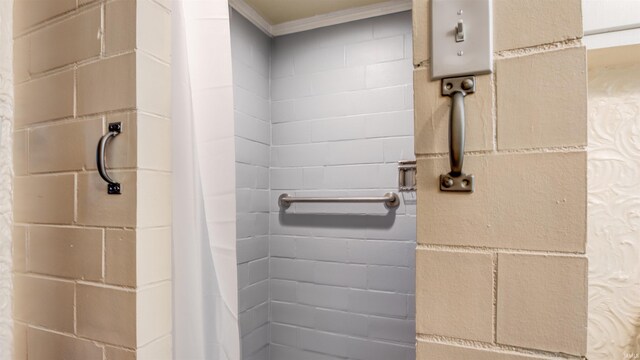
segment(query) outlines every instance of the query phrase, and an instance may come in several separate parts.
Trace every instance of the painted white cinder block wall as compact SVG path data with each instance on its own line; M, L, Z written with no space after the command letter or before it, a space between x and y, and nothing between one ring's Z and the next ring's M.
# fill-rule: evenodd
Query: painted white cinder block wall
M277 205L277 197L283 192L299 195L333 196L383 195L387 191L397 191L397 160L413 159L413 114L411 13L405 12L275 38L266 46L268 38L235 12L232 18L232 37L236 110L238 214L238 243L241 325L245 359L266 359L268 351L273 360L326 359L393 360L414 359L415 319L415 195L405 194L401 207L390 213L380 204L314 204L294 205L283 215ZM269 234L269 247L264 246L265 233ZM264 262L269 260L268 281ZM269 319L265 314L267 302L270 308Z
M270 103L270 77L271 39L235 11L231 11L231 36L233 68L235 129L236 135L236 184L237 242L239 304L239 318L242 341L243 359L267 359L269 339L268 327L269 305L268 277L269 273L269 161L271 108Z

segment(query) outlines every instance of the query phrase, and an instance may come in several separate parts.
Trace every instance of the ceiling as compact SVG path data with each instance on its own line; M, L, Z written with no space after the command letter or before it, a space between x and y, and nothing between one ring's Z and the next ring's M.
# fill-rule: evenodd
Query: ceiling
M370 5L386 2L390 0L244 0L250 6L271 25L276 25L295 20L302 19L348 9Z

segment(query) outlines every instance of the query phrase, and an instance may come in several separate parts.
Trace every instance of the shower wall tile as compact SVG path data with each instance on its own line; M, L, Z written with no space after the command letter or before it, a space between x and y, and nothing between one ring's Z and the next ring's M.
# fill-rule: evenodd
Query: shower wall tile
M404 34L396 36L372 40L354 44L347 44L345 47L346 66L365 65L374 64L403 59L404 57Z
M317 353L313 352L304 351L294 347L290 347L272 343L271 348L271 359L288 360L296 360L300 359L317 360L336 360L343 359L345 358L331 356Z
M236 162L256 166L267 167L269 163L269 146L263 143L252 141L239 136L237 136L235 141L236 157Z
M255 307L260 306L265 303L269 300L269 284L268 279L248 286L244 288L239 291L239 312L242 313L250 309Z
M232 70L233 72L234 86L238 87L250 92L254 92L258 96L263 99L268 100L270 99L269 76L262 74L260 70L240 60L236 61Z
M402 359L411 360L415 358L415 350L413 345L401 345L394 343L378 341L366 341L362 339L355 339L349 343L348 358L362 360L374 360L397 359Z
M359 337L367 337L370 331L370 316L337 310L315 308L312 313L315 321L313 327L321 331L325 331L334 333L343 334ZM410 323L411 328L414 325Z
M353 91L365 89L367 82L365 68L360 66L361 67L354 67L334 69L329 69L325 71L311 75L311 82L312 94L319 95L337 93L348 91Z
M409 136L413 135L413 110L404 110L406 111L391 112L376 114L365 115L359 116L364 119L365 129L365 137L370 138L379 137L402 136Z
M412 25L411 21L412 17L412 12L409 11L401 12L373 18L372 27L373 25L373 38L385 38L397 35L404 35L412 33ZM405 38L411 39L410 36Z
M265 303L253 308L246 311L240 318L241 327L243 336L252 332L266 325L268 321L269 315L269 303Z
M366 88L376 88L399 85L403 85L411 83L413 74L411 61L408 59L404 59L396 61L379 63L366 66Z
M269 350L269 233L269 189L271 183L269 173L271 134L271 94L269 73L271 53L271 41L267 36L236 12L231 11L231 38L233 69L236 165L236 223L239 301L239 316L243 359L267 360Z
M268 345L270 337L270 327L266 322L264 325L257 329L251 332L244 336L241 345L243 354L251 354L250 356L255 356L259 353L268 348Z
M272 125L272 145L282 145L303 144L311 142L312 127L310 122L307 121L303 122L290 122Z
M345 50L344 46L319 47L308 48L304 51L295 52L293 55L293 61L295 74L300 74L315 73L340 68L345 66Z
M235 119L236 133L241 134L245 139L268 145L270 144L270 137L271 135L269 122L235 110L234 115Z
M365 126L366 116L357 116L330 118L311 121L311 138L313 142L320 142L361 139L365 137Z

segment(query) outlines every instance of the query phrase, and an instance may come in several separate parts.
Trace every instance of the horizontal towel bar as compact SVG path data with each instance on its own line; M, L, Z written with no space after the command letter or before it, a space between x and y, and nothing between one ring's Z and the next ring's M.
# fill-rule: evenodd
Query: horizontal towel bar
M398 207L400 203L398 195L395 193L391 192L379 197L295 197L285 193L279 196L278 203L281 208L286 209L290 207L291 203L369 203L376 203L381 202L388 208L392 209Z

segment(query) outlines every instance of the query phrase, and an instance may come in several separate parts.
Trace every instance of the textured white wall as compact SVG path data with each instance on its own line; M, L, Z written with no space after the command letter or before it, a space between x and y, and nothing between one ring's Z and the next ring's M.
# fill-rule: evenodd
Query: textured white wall
M12 1L0 1L0 360L12 360L13 348L12 323L12 275L13 271L12 262L12 180L13 176L12 167L13 100L12 35Z
M633 359L640 358L640 109L640 64L594 69L589 72L588 220L589 293L588 358L592 360Z

